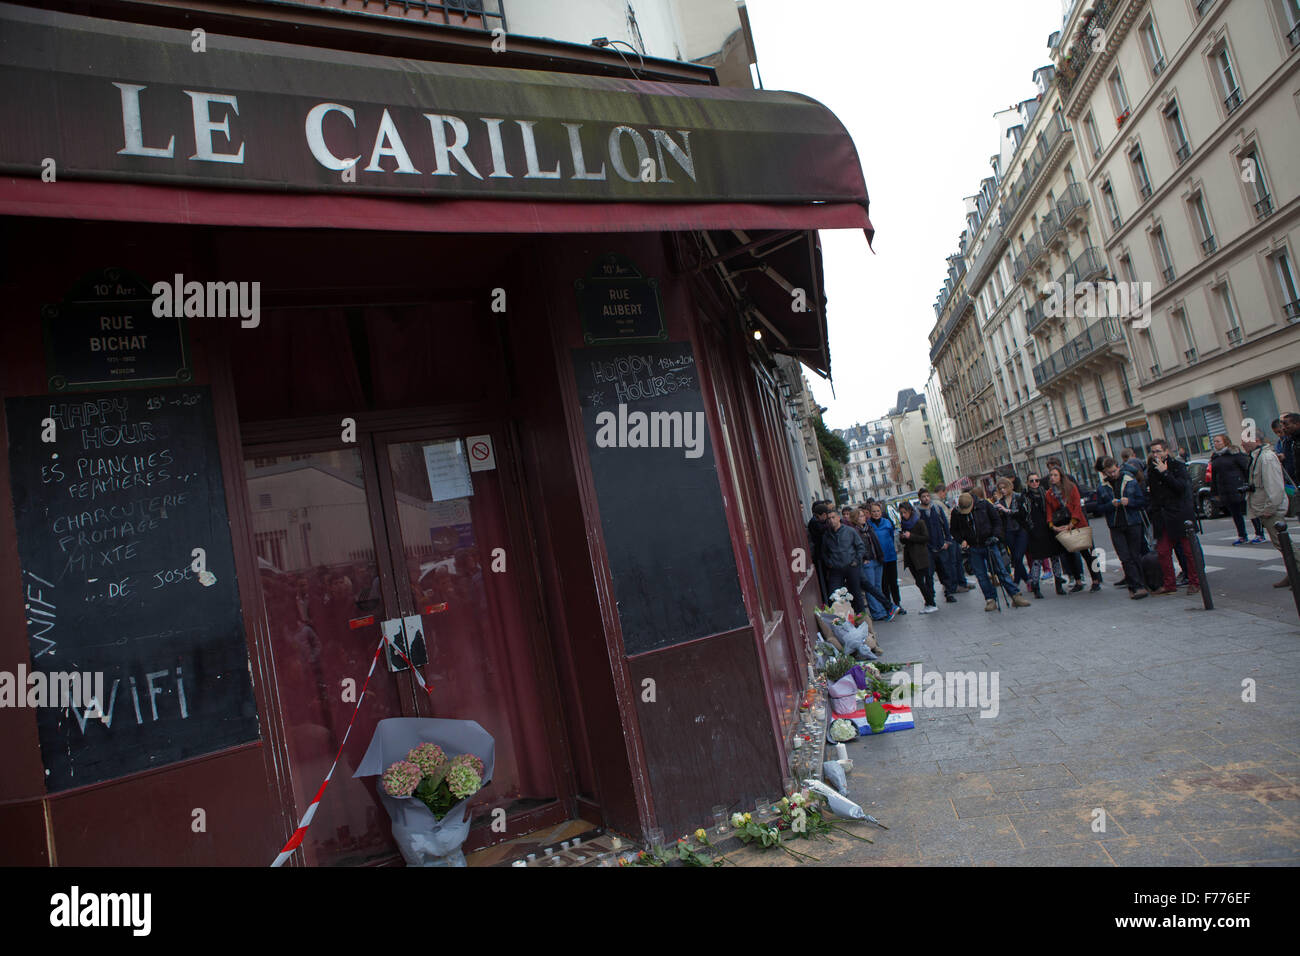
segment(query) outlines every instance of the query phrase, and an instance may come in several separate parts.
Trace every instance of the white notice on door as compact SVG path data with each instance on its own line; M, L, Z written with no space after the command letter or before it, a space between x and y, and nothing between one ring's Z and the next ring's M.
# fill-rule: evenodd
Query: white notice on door
M496 466L493 443L490 435L476 435L465 439L469 450L469 459L471 471L478 471L495 470Z
M463 443L458 439L422 446L431 493L432 501L445 501L472 496L473 492L467 459Z

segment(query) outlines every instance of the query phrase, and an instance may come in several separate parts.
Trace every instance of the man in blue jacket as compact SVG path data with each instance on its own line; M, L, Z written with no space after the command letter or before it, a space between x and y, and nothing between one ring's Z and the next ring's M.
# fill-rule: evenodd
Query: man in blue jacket
M1113 457L1104 457L1098 464L1103 479L1098 488L1097 508L1105 518L1109 527L1115 552L1121 562L1125 575L1123 583L1129 588L1131 599L1145 598L1148 594L1139 563L1144 539L1143 513L1146 503L1146 497L1141 484L1129 471L1122 470Z

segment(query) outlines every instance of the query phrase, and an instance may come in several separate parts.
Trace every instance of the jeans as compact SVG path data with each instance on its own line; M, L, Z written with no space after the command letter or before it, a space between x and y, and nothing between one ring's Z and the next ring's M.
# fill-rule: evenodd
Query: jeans
M996 598L996 590L990 578L988 565L992 565L994 574L1006 588L1010 595L1017 595L1019 591L1004 563L1001 545L991 547L985 546L977 546L970 549L971 562L981 590L987 601Z
M1186 537L1181 537L1175 540L1166 531L1161 533L1157 543L1157 551L1162 571L1164 589L1172 589L1176 587L1172 558L1172 554L1176 551L1181 567L1187 575L1190 586L1199 588L1200 581L1194 562L1192 561Z
M912 574L918 588L922 594L925 606L930 607L935 605L935 597L932 568L928 567L920 570L912 568Z
M867 607L873 619L878 620L888 616L888 600L883 593L881 586L882 582L883 568L879 562L873 561L867 561L863 567L862 576L864 581L869 583L871 587L867 592Z
M1132 591L1146 588L1138 561L1142 553L1142 544L1144 540L1144 530L1142 524L1119 525L1111 528L1111 536L1116 555L1121 562L1125 575L1124 584Z
M1238 538L1243 539L1247 537L1244 518L1245 514L1245 503L1243 502L1231 503L1226 507L1232 518L1237 531ZM1262 524L1259 518L1251 518L1252 523L1256 536L1263 536Z
M901 606L901 596L898 584L898 562L896 560L883 562L883 569L881 589L894 606Z
M1024 559L1029 540L1028 533L1022 529L1017 528L1008 532L1008 544L1011 550L1011 569L1014 581L1025 583L1029 582L1030 577L1025 568Z

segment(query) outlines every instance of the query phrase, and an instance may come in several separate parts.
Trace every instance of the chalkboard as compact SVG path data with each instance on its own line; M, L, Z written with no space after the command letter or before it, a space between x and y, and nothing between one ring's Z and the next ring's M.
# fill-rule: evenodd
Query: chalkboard
M93 706L40 707L36 713L48 791L53 792L123 776L257 739L259 735L209 391L199 386L10 398L6 400L11 476L31 661L29 671L104 675L98 718ZM201 573L194 568L196 548L203 549Z
M746 626L748 620L740 590L692 348L686 341L575 349L572 355L585 432L626 652L631 655Z

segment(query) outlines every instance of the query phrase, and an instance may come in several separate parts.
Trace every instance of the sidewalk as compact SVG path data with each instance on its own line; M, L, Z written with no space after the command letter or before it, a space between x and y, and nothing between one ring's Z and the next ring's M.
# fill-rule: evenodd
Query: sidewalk
M1029 608L986 613L978 589L923 617L916 588L903 589L904 605L913 612L877 628L886 661L921 661L924 670L998 672L1000 712L983 719L977 709L916 709L916 729L851 742L850 796L892 829L870 833L874 846L842 838L806 846L827 865L1296 865L1300 856L1300 621L1263 607L1252 610L1248 595L1239 595L1230 607L1206 613L1197 597L1182 595L1132 601L1109 585L1102 592L1036 599ZM741 865L785 865L788 856L749 852L732 857ZM1243 680L1255 681L1255 702L1243 702Z

